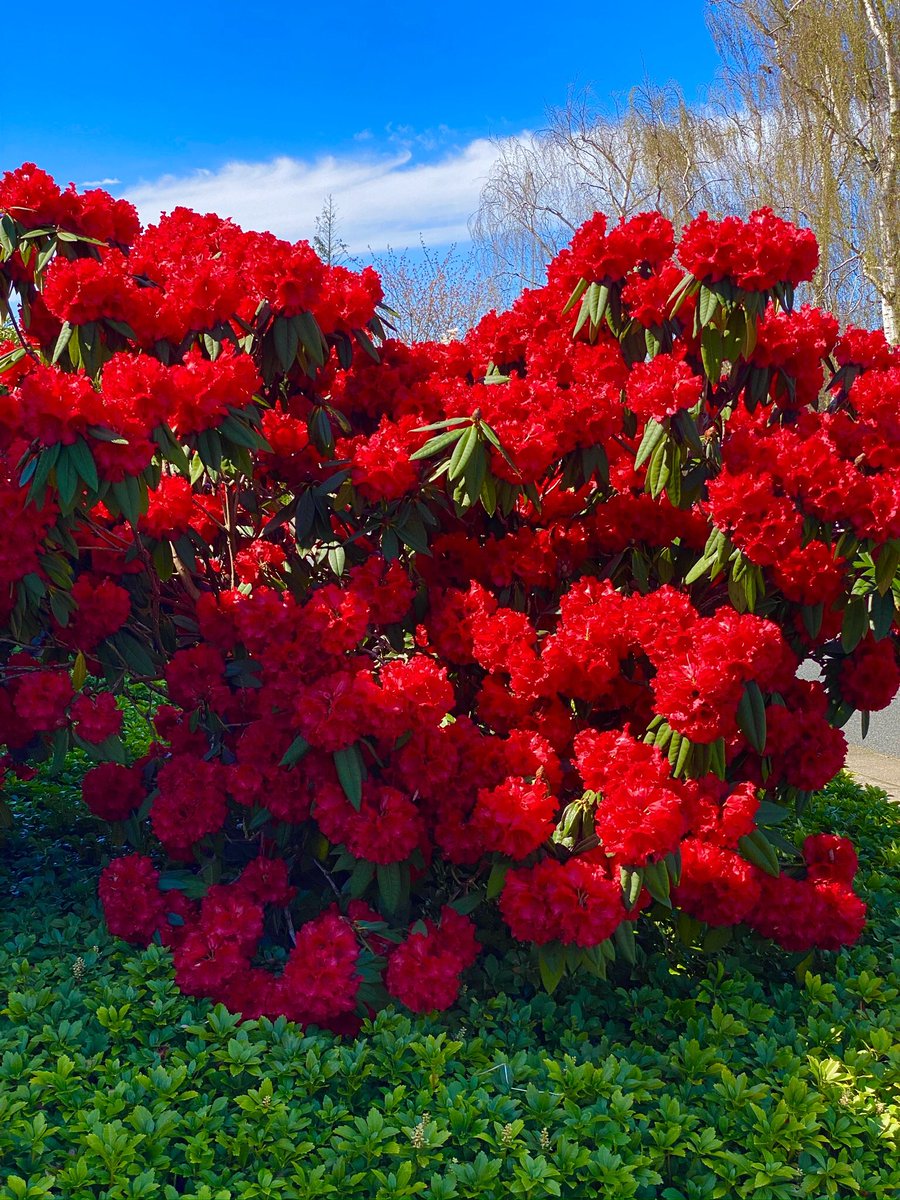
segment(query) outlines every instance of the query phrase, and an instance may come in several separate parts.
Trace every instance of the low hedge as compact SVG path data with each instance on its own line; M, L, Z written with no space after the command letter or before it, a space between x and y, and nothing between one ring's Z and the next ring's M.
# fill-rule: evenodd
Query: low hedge
M900 979L898 897L900 890L900 811L879 794L840 777L810 807L807 820L853 837L861 853L860 888L870 907L870 923L859 946L817 960L798 983L794 960L746 937L716 950L715 962L672 938L638 949L643 981L562 987L550 998L517 980L518 963L486 961L504 995L476 1004L476 980L452 1011L430 1020L386 1009L353 1040L299 1028L284 1020L242 1023L220 1006L188 1002L174 987L169 953L157 945L137 952L105 933L95 899L96 869L108 850L100 839L26 803L3 851L6 903L0 916L0 978L8 989L0 1014L0 1198L16 1200L161 1197L165 1200L301 1200L325 1197L423 1198L598 1197L673 1200L850 1196L879 1198L900 1194Z

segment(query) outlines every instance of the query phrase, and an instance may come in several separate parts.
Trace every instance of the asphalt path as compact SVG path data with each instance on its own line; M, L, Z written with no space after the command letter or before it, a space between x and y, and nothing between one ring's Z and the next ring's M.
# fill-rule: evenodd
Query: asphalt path
M852 717L844 729L848 742L853 746L861 746L887 755L900 756L900 696L886 710L871 713L867 736L863 740L861 732L861 720L859 714Z

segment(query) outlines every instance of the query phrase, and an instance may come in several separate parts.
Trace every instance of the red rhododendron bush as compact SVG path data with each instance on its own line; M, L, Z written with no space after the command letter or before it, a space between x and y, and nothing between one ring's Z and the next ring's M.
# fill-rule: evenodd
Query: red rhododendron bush
M840 329L831 314L792 302L817 265L814 237L761 210L747 220L696 218L679 236L654 212L611 227L598 213L550 266L547 282L455 343L406 346L391 339L377 275L323 265L310 248L179 209L144 230L127 202L59 187L29 164L0 180L2 279L14 328L0 359L0 731L8 773L77 745L97 762L84 778L84 801L124 848L103 872L99 889L110 930L134 942L171 945L180 987L247 1014L278 1014L340 1028L392 996L417 1012L452 1004L463 972L486 947L530 943L546 986L580 967L602 977L614 956L633 959L635 923L673 919L686 931L742 925L790 950L835 949L859 937L865 909L852 890L856 856L846 840L823 833L794 848L774 826L842 767L848 716L885 707L898 690L895 595L900 547L900 355L877 333ZM118 694L135 680L160 693L153 746L139 762L126 759ZM821 665L818 681L797 677L805 659Z

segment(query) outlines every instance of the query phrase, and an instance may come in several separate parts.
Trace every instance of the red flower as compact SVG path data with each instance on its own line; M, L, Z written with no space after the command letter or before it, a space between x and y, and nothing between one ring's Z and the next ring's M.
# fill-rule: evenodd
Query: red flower
M893 640L889 637L877 642L870 632L841 664L839 674L839 687L844 702L859 710L879 711L888 707L900 688L900 668Z
M732 216L716 223L704 212L684 227L678 249L678 257L685 268L698 279L714 283L730 277L739 287L762 292L780 282L796 284L810 280L818 262L818 247L814 235L808 230L800 229L774 216L771 210L763 208L752 213L747 221Z
M584 947L596 946L610 936L626 916L619 882L610 878L605 868L584 858L571 858L565 864L549 857L530 868L519 868L508 873L500 901L501 912L514 937L522 941L543 944L555 940Z
M219 832L225 823L227 811L221 764L186 754L182 754L166 763L160 770L157 778L158 794L151 809L150 818L152 829L172 858L190 860L192 845L206 835Z
M147 945L154 934L164 921L165 905L163 894L158 888L159 874L148 857L136 853L113 860L100 874L99 893L107 925L111 934L140 945Z
M82 797L89 810L96 816L107 821L124 821L143 803L146 793L142 778L142 770L138 767L128 767L115 763L103 763L87 771L82 781Z
M681 411L692 409L700 400L704 380L695 374L687 364L668 355L659 355L647 362L635 364L630 373L626 389L626 404L637 416L647 420L651 418L660 421Z
M18 390L19 416L22 431L28 439L35 439L47 446L60 442L66 445L71 444L91 426L104 423L104 408L101 396L97 393L86 375L64 373L50 366L37 365L22 380Z
M497 851L516 859L525 858L547 840L553 832L558 803L542 779L530 783L527 779L511 777L495 789L480 789L472 820L473 830L487 851Z
M835 881L849 885L852 883L858 868L858 858L854 848L848 839L829 834L809 835L803 843L803 856L807 866L807 878L829 882Z
M746 920L759 901L761 892L757 871L734 851L696 838L688 838L681 844L682 870L680 883L672 889L672 900L675 905L690 915L712 926L727 926L739 924Z
M333 907L300 929L280 982L280 991L284 1012L294 1020L322 1024L353 1010L361 979L356 970L359 950L353 928Z
M412 930L405 941L390 952L385 980L389 993L413 1011L422 1013L449 1008L459 996L460 974L476 960L479 946L472 923L449 906L443 906L438 924L430 920L425 922L425 932Z
M66 709L72 698L73 692L71 680L67 672L56 670L29 670L20 677L15 690L14 703L17 716L35 732L47 732L63 727L66 722Z
M85 694L79 695L71 705L70 716L79 737L92 744L98 744L120 732L122 727L123 717L116 704L115 697L108 691L92 697Z

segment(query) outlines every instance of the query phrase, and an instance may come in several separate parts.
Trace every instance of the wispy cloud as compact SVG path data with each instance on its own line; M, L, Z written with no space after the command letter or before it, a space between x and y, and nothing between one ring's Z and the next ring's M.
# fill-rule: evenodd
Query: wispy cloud
M103 178L94 180L81 181L79 187L83 189L94 188L103 188L118 185L122 182L119 178Z
M438 246L469 240L468 221L477 208L481 189L499 150L488 139L478 139L429 161L419 161L412 145L396 146L390 154L361 153L324 157L310 161L282 156L266 162L232 162L215 171L200 170L184 176L169 176L125 190L146 223L180 205L230 218L247 229L269 230L287 239L311 238L326 196L333 195L340 223L340 234L352 253L414 246L423 238L427 245Z

